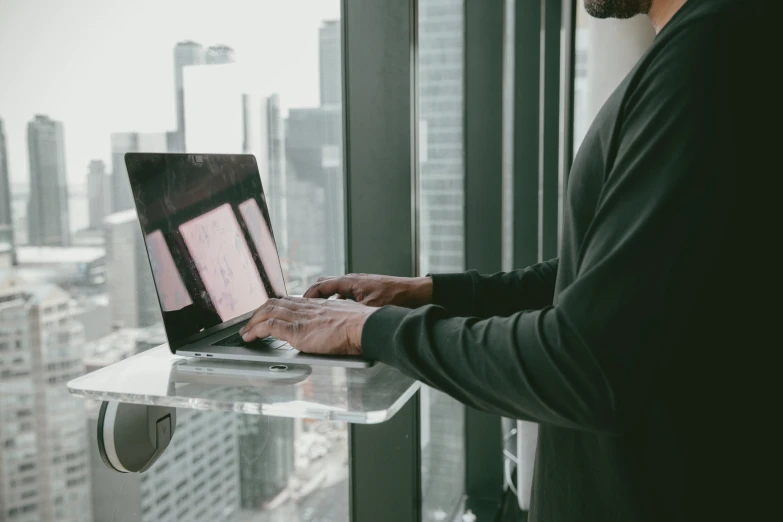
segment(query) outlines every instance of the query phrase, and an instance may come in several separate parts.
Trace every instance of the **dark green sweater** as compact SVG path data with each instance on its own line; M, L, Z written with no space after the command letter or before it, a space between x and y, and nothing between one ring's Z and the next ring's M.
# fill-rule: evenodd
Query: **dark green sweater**
M387 305L368 318L361 341L364 353L482 410L540 423L531 510L532 522L701 520L714 511L728 515L738 500L741 483L752 480L735 466L742 431L736 418L749 408L745 389L738 385L756 342L768 342L770 329L750 308L762 298L766 275L760 265L744 267L741 278L734 267L759 249L775 231L749 205L760 180L771 175L757 121L763 109L764 88L751 56L774 57L755 33L765 15L754 11L761 3L724 0L689 0L654 40L653 45L606 102L586 136L571 170L565 199L561 257L520 271L483 276L475 272L434 276L434 304L414 310Z

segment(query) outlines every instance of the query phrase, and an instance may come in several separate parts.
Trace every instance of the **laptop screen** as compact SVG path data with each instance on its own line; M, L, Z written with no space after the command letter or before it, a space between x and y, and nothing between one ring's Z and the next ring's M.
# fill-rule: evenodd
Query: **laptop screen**
M172 350L213 332L217 326L239 322L247 317L270 297L279 297L287 294L256 161L252 155L215 155L130 153L125 159L167 335Z

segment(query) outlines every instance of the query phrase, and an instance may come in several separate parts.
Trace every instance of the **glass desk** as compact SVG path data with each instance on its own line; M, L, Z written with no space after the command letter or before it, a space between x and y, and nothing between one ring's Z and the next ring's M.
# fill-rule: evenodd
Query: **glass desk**
M383 364L364 369L355 369L287 364L276 368L274 364L196 359L173 355L165 344L70 381L67 386L70 393L81 398L213 411L226 411L282 417L338 421L360 424L375 424L387 421L398 412L420 387L418 382Z
M259 520L320 520L361 522L410 519L395 514L420 496L419 383L383 363L364 369L286 364L284 371L273 364L213 360L172 355L165 344L93 371L66 384L70 394L89 401L92 475L103 493L96 493L96 518L128 521L169 519L152 517L161 510L219 510L238 495L252 504L249 512ZM102 432L98 411L101 401L176 408L176 430L167 448L146 473L121 475L108 467L99 455ZM116 519L117 505L130 497L116 492L139 491L152 518L145 518L137 505L124 519ZM184 504L177 499L191 491L202 491ZM213 515L212 520L222 520L224 515Z

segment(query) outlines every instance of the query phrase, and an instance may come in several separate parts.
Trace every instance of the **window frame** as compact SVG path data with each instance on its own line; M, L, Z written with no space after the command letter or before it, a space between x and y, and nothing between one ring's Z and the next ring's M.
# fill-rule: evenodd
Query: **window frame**
M344 121L345 252L346 272L380 273L399 276L414 276L418 270L418 253L416 189L417 181L416 36L417 1L389 2L385 0L342 0L343 93ZM417 392L392 419L377 425L351 424L349 428L349 487L350 517L353 522L378 521L421 520L421 466L419 394Z
M503 105L505 3L465 0L464 89L465 259L467 267L486 273L501 271L504 257L503 214L509 212L513 224L508 255L517 269L557 255L562 217L561 195L572 160L575 0L518 2L511 22L514 26L512 108ZM403 276L417 276L419 260L417 57L418 1L390 2L383 0L342 0L345 224L346 272L367 272ZM351 425L349 434L350 468L350 515L352 521L421 520L421 492L420 401L418 393L388 422L376 425ZM467 408L465 418L465 506L492 518L498 514L503 493L503 438L500 417ZM503 208L503 112L510 116L511 178L510 208Z

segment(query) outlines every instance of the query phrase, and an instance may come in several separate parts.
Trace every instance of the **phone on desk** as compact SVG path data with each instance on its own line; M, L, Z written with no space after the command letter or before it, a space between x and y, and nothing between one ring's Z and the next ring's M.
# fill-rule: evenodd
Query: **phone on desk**
M269 384L294 384L304 380L312 373L312 368L308 365L252 362L248 361L212 360L206 361L202 359L194 358L177 361L172 367L172 380L176 383L191 383L233 386L249 386L262 387Z

